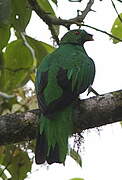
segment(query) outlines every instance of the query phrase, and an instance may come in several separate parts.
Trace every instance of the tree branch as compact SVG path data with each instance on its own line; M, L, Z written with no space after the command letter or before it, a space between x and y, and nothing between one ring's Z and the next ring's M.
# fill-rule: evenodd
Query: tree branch
M55 39L58 45L59 43L59 41L58 36L53 25L59 25L57 26L61 25L65 26L68 29L70 29L70 26L73 24L78 24L82 22L83 22L83 21L88 13L91 11L91 8L94 3L94 0L89 0L89 1L81 15L77 15L75 18L67 20L63 19L59 18L61 17L57 18L56 16L53 16L49 13L51 12L46 12L40 7L36 1L37 0L28 0L29 3L33 11L34 10L37 14L48 26L51 32L53 39Z
M69 29L72 24L75 24L79 26L84 26L88 27L105 34L109 36L114 39L118 40L118 41L122 42L122 39L119 38L103 30L101 30L97 28L93 27L89 25L83 24L83 22L85 18L90 11L92 11L92 9L91 8L94 3L94 0L89 0L87 4L85 9L83 10L81 15L78 15L74 18L66 20L67 19L62 19L59 17L58 19L56 16L52 16L49 12L45 12L38 4L36 1L37 0L28 0L29 3L31 7L37 14L48 26L51 31L52 35L52 36L56 41L58 45L59 43L59 41L57 33L56 34L54 27L53 29L53 25L61 25Z
M37 0L28 0L29 3L31 7L44 22L48 25L52 24L55 25L62 25L66 27L70 25L75 24L82 22L83 22L83 21L88 13L89 12L91 11L91 8L94 3L94 0L89 0L88 4L87 4L85 9L84 10L83 12L82 10L82 14L77 16L74 18L67 20L59 18L55 17L57 16L52 16L49 12L45 12L38 4L36 1Z
M122 90L118 91L117 91L102 95L83 100L81 100L80 104L75 105L74 112L74 132L80 132L86 129L93 128L112 123L117 122L122 120ZM38 110L33 110L23 113L17 113L4 115L0 116L0 145L3 145L11 143L16 143L33 139L36 137L37 124L38 114L41 112Z
M80 25L83 26L84 26L95 30L105 34L109 36L114 39L118 40L118 41L122 42L122 39L119 38L105 31L94 27L89 25L83 24Z

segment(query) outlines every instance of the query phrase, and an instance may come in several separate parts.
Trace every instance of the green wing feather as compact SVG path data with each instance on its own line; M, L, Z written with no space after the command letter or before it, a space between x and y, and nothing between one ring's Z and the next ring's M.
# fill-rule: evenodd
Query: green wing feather
M81 93L85 91L93 82L95 73L95 67L93 62L92 59L91 60L90 58L88 62L87 59L81 59L81 63L79 67L79 65L76 67L69 70L68 69L67 77L70 81L71 79L72 85L72 91L76 90Z

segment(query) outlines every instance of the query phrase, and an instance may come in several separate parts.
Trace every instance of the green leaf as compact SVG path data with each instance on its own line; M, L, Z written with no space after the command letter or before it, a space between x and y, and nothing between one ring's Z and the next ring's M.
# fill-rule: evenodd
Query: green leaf
M77 153L74 149L71 148L70 151L70 155L82 168L82 160L79 154L78 155L78 151Z
M11 22L12 26L18 31L24 32L26 27L28 24L30 20L31 16L32 10L29 5L28 0L19 0L21 1L16 0L12 0L12 9Z
M0 26L0 50L2 50L7 44L9 40L10 36L10 27L6 25L2 25L4 26Z
M1 71L1 67L2 67L4 62L3 58L3 54L1 50L0 53L0 69Z
M36 58L37 60L37 65L40 64L40 63L44 57L55 50L55 48L48 44L41 41L38 41L28 36L26 36L26 39L30 46L34 49Z
M51 14L49 15L54 15L55 17L55 13L53 9L48 1L49 0L44 1L46 0L36 0L38 4L45 12Z
M0 176L2 179L3 180L7 180L7 177L5 173L4 172L4 168L0 168Z
M23 180L27 177L27 173L31 171L32 162L30 160L28 156L28 153L27 152L19 151L19 152L15 154L12 158L11 164L9 165L7 169L10 173L12 177L12 180Z
M46 0L36 0L38 4L40 7L41 8L46 12L44 13L48 13L49 15L56 16L56 15L53 9L48 0L44 1ZM53 25L54 30L55 30L57 35L59 35L59 26L55 25ZM52 0L55 2L56 2L56 0Z
M10 92L14 89L23 86L29 79L29 75L31 72L33 68L33 58L31 53L27 46L26 46L22 40L17 40L12 42L8 45L4 54L4 66L2 66L2 75L0 81L0 90L2 90L4 92Z
M9 24L11 9L11 1L9 0L0 0L0 25L3 24Z
M6 145L8 146L3 146L2 150L1 148L0 151L1 149L0 155L3 155L4 153L4 158L2 162L1 163L5 168L6 166L6 170L8 170L8 171L12 177L10 178L13 180L23 180L27 177L27 173L31 171L32 163L32 162L29 157L27 152L21 150L19 146L18 144L18 146L14 145Z
M4 150L5 150L5 146L0 146L0 164L2 164L5 157Z
M113 35L119 38L120 39L122 39L122 21L120 19L121 18L122 19L122 13L118 15L121 17L119 18L119 17L116 18L112 27L111 31L112 35ZM113 38L112 39L114 44L119 43L117 42L121 42L120 41Z
M81 178L71 178L73 179L69 179L72 180L85 180Z
M29 49L28 48L21 39L17 40L16 40L10 43L7 47L4 55L5 61L4 66L5 64L5 68L7 68L11 70L17 71L19 69L27 69L32 68L33 64L32 54L31 53Z

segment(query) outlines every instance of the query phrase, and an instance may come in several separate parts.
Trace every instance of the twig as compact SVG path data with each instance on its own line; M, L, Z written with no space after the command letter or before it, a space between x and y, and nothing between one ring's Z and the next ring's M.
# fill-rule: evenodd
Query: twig
M111 37L112 38L113 38L121 42L122 42L122 39L118 38L119 37L114 36L111 34L105 31L94 27L89 25L83 24L79 24L82 26L84 26L95 30L105 34Z
M23 40L25 45L30 51L32 55L34 61L36 58L35 51L30 45L27 40L25 36L26 34L22 32L20 34L22 38L22 40Z
M83 21L88 13L91 11L93 11L91 8L94 3L94 0L89 0L89 1L86 7L82 13L79 18L80 22L84 22ZM76 18L77 18L77 17L76 16Z
M55 17L55 16L50 15L50 14L45 12L37 3L35 0L28 0L28 1L32 8L45 23L49 25L51 24L54 25L62 25L66 27L73 24L77 24L78 22L80 23L81 21L82 23L89 11L90 13L91 9L91 8L94 2L94 0L89 0L89 1L85 9L84 10L83 12L82 10L82 14L77 16L74 18L67 20Z
M111 0L113 6L116 12L121 23L122 23L122 19L118 12L118 11L113 1L114 0Z
M57 44L58 46L59 44L59 39L55 29L53 25L50 25L48 26L50 30L51 31L52 37Z
M55 28L52 26L56 24L52 23L52 19L57 19L57 18L53 16L49 13L45 12L38 4L36 1L37 0L28 0L29 3L31 7L37 14L48 26L51 32L53 38L53 40L54 38L58 45L59 41L58 36L56 30L55 32Z
M5 93L1 92L0 91L0 96L4 98L9 99L15 97L15 95L9 95Z

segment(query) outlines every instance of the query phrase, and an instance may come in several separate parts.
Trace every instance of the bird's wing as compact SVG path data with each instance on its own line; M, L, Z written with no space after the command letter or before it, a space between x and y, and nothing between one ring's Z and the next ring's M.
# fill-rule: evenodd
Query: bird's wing
M37 74L35 83L35 87L38 103L38 105L42 113L44 113L47 109L46 102L45 104L44 93L43 95L45 87L47 86L48 80L48 72L43 72L37 71Z
M76 63L75 59L73 59L74 65L72 62L72 66L68 65L67 66L67 67L62 65L62 67L54 64L54 68L49 67L48 71L46 72L37 72L39 73L38 78L36 83L38 88L36 90L39 107L43 113L44 114L49 114L57 111L63 108L72 102L74 98L75 98L81 93L85 91L92 83L94 78L95 72L95 67L93 62L89 57L89 60L82 60L81 58L81 62ZM76 59L78 58L76 55Z
M57 73L57 74L53 80L55 82L49 82L51 81L49 78L49 72L40 72L41 74L41 78L37 80L36 80L38 84L36 90L37 97L38 101L39 107L41 110L43 114L49 114L54 112L63 108L67 105L71 103L72 101L73 96L71 88L71 82L67 77L67 70L64 69L60 67ZM47 103L46 99L49 99L47 98L51 99L49 103Z
M80 64L74 66L76 67L73 68L68 70L67 77L70 81L71 79L72 85L72 90L76 95L80 95L79 94L84 92L93 82L95 74L95 66L93 61L90 57L89 60L82 60Z

